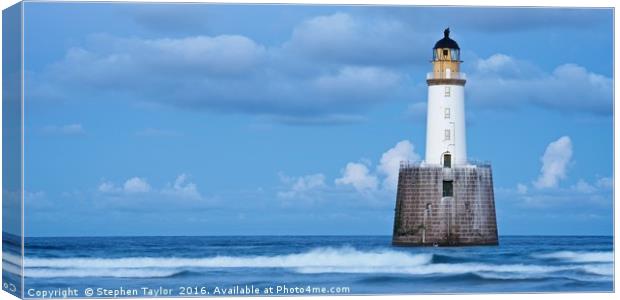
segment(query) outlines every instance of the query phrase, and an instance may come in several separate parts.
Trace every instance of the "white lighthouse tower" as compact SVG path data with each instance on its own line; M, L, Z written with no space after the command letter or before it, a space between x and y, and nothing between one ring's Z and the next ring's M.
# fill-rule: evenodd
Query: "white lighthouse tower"
M441 165L448 168L453 165L463 165L467 163L465 121L464 96L465 74L460 72L460 49L457 43L449 37L450 31L448 27L444 32L444 38L438 41L433 48L433 71L427 74L428 93L427 116L426 149L425 163L431 165Z

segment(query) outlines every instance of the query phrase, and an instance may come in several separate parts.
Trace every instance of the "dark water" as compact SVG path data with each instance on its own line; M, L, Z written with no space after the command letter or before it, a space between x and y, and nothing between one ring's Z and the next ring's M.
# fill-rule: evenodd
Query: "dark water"
M25 294L46 291L76 289L82 298L86 288L103 288L116 290L118 296L122 296L120 288L126 291L136 289L138 296L145 296L142 288L171 289L174 296L185 291L185 296L218 295L215 288L241 288L232 290L233 295L259 288L261 296L271 287L274 295L320 293L377 294L502 292L538 292L613 291L613 237L579 237L509 236L500 238L500 246L441 248L411 248L391 247L389 236L263 236L259 237L104 237L82 238L26 238L25 279ZM5 255L4 267L10 269L12 260L18 260L17 256ZM289 288L286 293L282 286Z

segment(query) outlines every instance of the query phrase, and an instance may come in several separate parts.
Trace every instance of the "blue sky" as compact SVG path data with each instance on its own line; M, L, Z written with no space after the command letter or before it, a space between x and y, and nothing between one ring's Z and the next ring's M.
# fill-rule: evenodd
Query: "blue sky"
M499 234L612 234L612 119L612 10L600 9L545 9L426 7L160 4L25 3L26 136L25 161L26 236L93 235L232 235L255 234L391 234L398 160L424 157L426 84L425 75L430 69L431 48L447 25L462 49L463 69L468 75L466 90L468 149L469 159L490 160L493 166Z

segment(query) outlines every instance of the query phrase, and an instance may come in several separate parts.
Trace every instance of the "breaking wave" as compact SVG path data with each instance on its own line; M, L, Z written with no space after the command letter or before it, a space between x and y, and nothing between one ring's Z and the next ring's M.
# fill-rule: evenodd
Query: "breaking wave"
M10 263L14 265L21 266L22 262L21 258L19 255L13 254L9 252L4 252L2 255L2 260L6 262Z
M538 254L532 255L536 258L549 259L565 260L564 261L579 263L600 262L613 262L614 258L613 256L613 252L584 252L562 251L554 252L542 254Z
M8 252L4 252L2 255L2 265L3 271L14 274L20 276L21 276L21 264L22 264L20 256L12 254Z
M370 267L362 265L346 268L326 266L322 267L309 267L297 268L296 271L309 274L320 273L396 273L412 275L450 275L474 273L479 274L483 274L487 277L501 278L504 279L508 278L521 279L534 277L564 271L579 271L596 275L609 276L613 271L611 265L607 266L578 266L573 265L561 266L528 265L522 264L503 264L463 263L458 263L454 264L429 264L412 267L410 266L387 266L382 268Z
M240 268L284 268L302 274L335 273L398 274L417 275L431 275L447 276L463 274L476 274L480 276L507 279L540 278L556 272L571 271L588 274L592 276L612 276L613 268L611 264L541 265L531 264L499 264L470 262L440 263L433 259L433 254L415 254L391 250L360 251L350 247L343 248L317 248L306 252L283 255L265 256L218 256L199 258L161 257L88 258L38 258L28 257L24 260L26 277L131 277L139 278L177 276L191 272L207 272L211 269ZM607 262L606 257L601 256L595 260L593 255L588 262ZM555 256L567 257L563 252L556 252Z
M74 268L70 269L39 269L25 270L26 277L48 278L67 277L106 277L129 278L164 278L176 276L185 272L186 271L170 270L158 270L138 269L116 268Z
M583 267L585 271L585 272L598 275L607 276L613 276L613 265L611 264L603 264L599 265L587 265Z
M121 258L26 258L25 263L26 268L38 268L42 267L53 268L81 268L85 266L92 268L182 268L190 267L205 268L232 268L237 267L272 268L320 267L324 266L341 267L353 267L363 265L378 268L399 265L415 266L430 263L432 258L432 254L418 254L414 255L402 252L386 250L362 252L351 248L319 248L303 253L272 256L247 256L243 257L227 256L218 256L203 258L181 258L143 257Z

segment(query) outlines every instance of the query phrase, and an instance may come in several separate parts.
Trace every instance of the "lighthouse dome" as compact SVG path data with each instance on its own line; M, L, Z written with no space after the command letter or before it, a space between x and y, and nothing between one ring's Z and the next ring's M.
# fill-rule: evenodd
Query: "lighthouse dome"
M436 42L436 43L433 49L445 48L454 49L460 49L456 41L455 41L449 37L450 31L449 27L444 30L444 38L443 38Z

